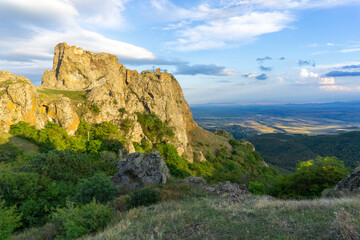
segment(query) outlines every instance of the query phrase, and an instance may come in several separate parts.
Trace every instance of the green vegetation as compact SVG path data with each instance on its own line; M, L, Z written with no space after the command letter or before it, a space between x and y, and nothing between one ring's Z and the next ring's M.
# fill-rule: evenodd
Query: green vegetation
M80 102L81 101L85 101L86 99L86 91L72 91L64 90L46 89L42 89L38 92L41 93L53 98L58 98L64 96L62 97L67 97L72 100Z
M138 119L138 121L141 125L144 132L144 133L149 140L154 141L162 141L165 136L169 137L173 137L174 133L171 128L168 127L167 123L163 123L159 117L152 113L148 114L137 113Z
M3 240L10 238L11 235L13 231L17 228L21 226L21 215L16 212L16 207L7 207L5 206L5 202L1 200L0 203L0 239Z
M343 178L350 173L349 169L345 168L344 163L338 160L334 157L318 157L316 158L299 164L295 173L283 176L277 179L269 193L274 196L282 198L309 198L320 197L323 190L334 186Z
M358 239L360 215L360 201L356 198L348 198L331 200L327 199L294 201L273 200L263 196L243 196L240 201L229 201L229 199L208 197L204 198L194 198L181 201L169 201L149 207L143 207L132 209L116 218L113 223L103 231L94 236L89 236L84 239L91 240L118 239L120 235L122 239L239 239L261 240L266 239L292 239L296 240L311 239Z
M75 239L80 237L85 234L94 232L99 230L103 228L112 220L113 216L113 211L108 207L104 205L97 203L95 200L91 202L82 206L76 206L72 203L68 203L65 208L60 208L52 214L52 217L59 229L59 235L67 239Z
M324 219L330 214L322 209L310 209L297 207L305 202L292 202L292 207L286 208L287 203L258 196L243 196L241 200L242 204L212 197L198 186L182 182L180 179L190 176L201 176L211 183L226 181L246 185L251 192L257 195L268 194L278 198L307 199L319 197L324 190L332 187L341 179L349 173L343 162L333 157L317 157L298 164L296 172L288 175L279 175L276 170L267 167L259 153L248 142L232 140L225 137L213 139L211 134L201 139L199 132L191 136L195 139L194 163L179 155L175 145L174 132L154 114L138 114L138 120L144 130L146 136L138 143L134 143L135 150L146 153L158 150L166 163L172 176L167 184L149 186L140 190L122 189L115 189L110 179L116 172L117 154L127 139L122 135L133 122L125 120L119 127L109 122L94 124L81 122L74 136L69 136L64 129L54 123L48 123L41 131L23 121L11 126L11 136L1 136L0 155L0 221L3 216L12 220L6 225L0 225L4 230L0 234L7 234L5 238L14 231L24 231L13 238L28 239L29 233L36 239L75 239L104 229L111 221L113 227L109 234L120 234L125 238L161 238L168 235L173 239L193 238L198 239L207 236L220 237L230 231L229 237L238 236L250 237L249 233L259 229L268 234L255 236L269 236L273 238L327 238L329 231L318 231L322 227L339 220L330 217L331 223ZM314 230L307 235L302 231L288 226L298 225L309 228L305 216L323 220L312 226ZM344 214L352 219L346 222L347 226L355 226L352 216L357 214L346 210ZM353 201L333 208L354 206ZM287 227L278 227L279 220L287 222ZM299 223L293 224L291 216L299 217ZM151 219L145 223L138 220L144 217ZM31 146L32 151L24 150L22 146ZM342 229L334 227L335 231L341 234ZM155 205L145 210L141 206ZM193 229L192 224L199 224L199 228ZM168 225L168 220L173 226L165 226L165 218ZM293 209L303 209L301 214ZM127 221L128 227L121 226ZM49 232L45 238L44 231ZM269 232L275 228L276 232Z
M91 103L90 109L93 113L98 114L102 111L101 110L99 106L95 103L93 103L92 105Z
M98 202L102 203L106 203L113 200L117 191L110 179L103 173L96 173L91 177L87 179L82 180L79 184L75 198L77 202L87 203L91 202L92 199L94 199Z
M145 188L143 189L141 189L133 191L127 201L127 204L129 208L132 208L140 206L148 206L152 204L154 204L160 201L161 201L161 197L160 192L157 191L153 189Z
M121 108L120 109L119 107L118 112L122 114L126 113L126 109L123 107Z
M255 145L256 149L260 152L264 159L275 166L286 169L294 172L297 164L304 161L314 158L319 155L322 156L334 156L345 163L345 166L355 168L360 162L360 132L350 132L336 135L322 135L312 136L300 135L278 134L264 134L247 139Z

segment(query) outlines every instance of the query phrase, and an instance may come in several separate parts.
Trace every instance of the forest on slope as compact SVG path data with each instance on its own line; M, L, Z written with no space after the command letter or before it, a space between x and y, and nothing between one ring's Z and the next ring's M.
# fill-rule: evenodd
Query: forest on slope
M351 132L333 135L320 135L314 136L286 134L264 134L248 138L248 141L255 145L256 150L260 152L265 161L277 167L291 171L295 171L297 163L319 156L334 156L345 163L346 167L354 168L360 164L360 132L356 131Z

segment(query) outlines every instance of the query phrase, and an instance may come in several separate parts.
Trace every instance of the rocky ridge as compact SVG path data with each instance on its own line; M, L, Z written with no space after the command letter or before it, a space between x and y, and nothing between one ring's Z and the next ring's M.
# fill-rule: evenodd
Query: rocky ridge
M360 167L357 167L354 172L350 174L339 182L336 187L337 190L353 192L357 192L360 193Z
M137 112L154 113L174 131L174 138L170 139L170 143L176 146L178 153L191 161L196 157L202 161L206 160L200 150L193 148L195 142L199 142L202 138L213 139L221 143L225 142L225 147L230 148L225 137L216 135L201 128L194 122L189 106L185 100L180 85L170 73L162 72L158 68L156 72L144 71L140 74L136 71L127 69L123 64L119 63L116 56L105 53L94 53L75 46L70 46L65 43L60 43L55 47L53 65L52 70L45 70L41 86L35 87L27 78L13 75L6 71L0 72L0 127L2 131L8 131L11 125L23 120L41 129L49 121L54 122L65 128L69 134L74 134L81 120L91 123L97 123L109 121L119 126L126 120L130 122L131 128L123 133L130 142L127 146L128 152L135 152L131 142L139 142L146 137L142 128L137 119Z

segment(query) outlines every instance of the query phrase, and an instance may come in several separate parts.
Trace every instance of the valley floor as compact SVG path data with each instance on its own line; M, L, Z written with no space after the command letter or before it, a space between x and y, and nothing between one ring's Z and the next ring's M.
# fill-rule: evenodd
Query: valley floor
M247 195L235 202L219 197L194 198L181 201L170 201L147 207L133 209L118 216L116 220L102 232L96 235L83 238L88 240L117 239L245 239L360 239L360 197L355 197L332 199L303 200L299 201L291 200L277 200L264 196Z

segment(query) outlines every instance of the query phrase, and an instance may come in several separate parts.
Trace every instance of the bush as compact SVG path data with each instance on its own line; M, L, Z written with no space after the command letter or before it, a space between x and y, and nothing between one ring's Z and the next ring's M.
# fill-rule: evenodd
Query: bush
M136 190L130 194L130 198L127 200L127 204L129 208L132 208L140 206L148 206L152 204L154 204L160 201L161 201L161 195L158 191L151 189L143 188L145 189L140 189Z
M90 106L90 110L94 113L97 114L101 112L101 110L99 106L95 103L94 103Z
M21 214L18 214L15 207L11 207L9 208L5 206L5 201L0 201L0 239L2 240L9 239L11 235L14 230L21 226Z
M90 140L88 143L87 147L87 151L91 153L98 153L100 150L102 146L102 142L98 140Z
M1 145L0 146L0 162L10 162L15 160L17 156L22 155L23 153L23 152L20 148L13 144L9 142L6 143Z
M149 140L154 141L160 141L165 137L172 137L174 136L174 132L169 128L166 122L164 124L158 116L152 113L148 114L137 113L138 121L140 123L145 135L146 135Z
M34 226L39 226L45 224L46 220L46 216L48 215L48 203L45 199L39 198L41 199L29 199L23 202L19 208L19 210L22 214L22 220L23 224L25 227Z
M262 183L254 182L250 182L249 186L248 187L249 192L250 192L257 195L262 195L266 193L265 189L265 185Z
M105 203L110 201L113 200L117 191L110 179L103 173L97 173L90 178L84 180L78 184L78 189L75 197L76 201L78 201L84 203L90 203L93 198L97 201L101 203Z
M349 170L345 167L343 162L334 157L318 157L316 158L299 164L295 173L280 177L274 185L270 192L271 195L282 198L310 198L319 197L324 189L334 186L349 173Z
M77 182L79 178L83 178L91 175L94 171L93 167L94 167L92 160L89 157L89 155L68 150L62 151L53 150L49 152L36 155L30 157L30 159L25 168L26 171L35 172L43 176L51 178L52 180L61 181L68 181Z
M14 171L11 169L1 166L0 171L0 196L6 201L8 205L13 205L17 203L20 203L29 198L37 196L37 195L44 187L42 183L40 175L36 173L18 172Z
M95 232L104 228L112 219L114 214L112 210L108 207L96 202L94 199L93 201L83 206L75 207L73 203L67 203L67 208L58 209L53 213L52 217L59 229L60 230L58 234L66 239L75 239L80 237L86 234Z
M179 156L179 155L176 149L173 145L166 143L158 143L153 146L152 152L153 151L159 151L161 155L164 159L169 169L171 175L175 177L181 178L185 178L192 175L189 169L189 162L185 159Z
M9 133L15 136L22 136L27 138L32 139L36 138L37 132L36 128L34 126L30 126L30 124L22 121L12 125L11 124Z

